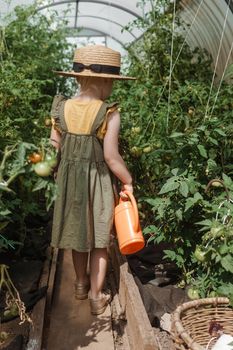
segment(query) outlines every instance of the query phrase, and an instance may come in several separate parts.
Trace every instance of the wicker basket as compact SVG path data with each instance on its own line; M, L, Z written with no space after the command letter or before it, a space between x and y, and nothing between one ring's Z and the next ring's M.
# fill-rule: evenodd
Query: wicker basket
M212 298L200 299L184 303L177 308L172 315L173 325L173 335L177 349L202 350L210 350L215 343L214 339L209 333L209 328L211 320L216 320L223 328L223 332L233 336L233 308L229 306L229 299L224 297Z

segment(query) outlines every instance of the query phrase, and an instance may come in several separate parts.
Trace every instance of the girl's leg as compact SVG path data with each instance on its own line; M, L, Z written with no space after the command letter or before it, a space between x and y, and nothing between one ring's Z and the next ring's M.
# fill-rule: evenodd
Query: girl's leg
M87 273L88 253L86 252L78 252L74 250L72 250L72 253L73 263L76 275L76 280L78 284L88 285L89 281Z
M90 258L90 269L91 291L91 298L93 299L97 299L101 297L103 293L101 293L105 280L106 273L107 271L107 249L105 248L95 248L91 251Z

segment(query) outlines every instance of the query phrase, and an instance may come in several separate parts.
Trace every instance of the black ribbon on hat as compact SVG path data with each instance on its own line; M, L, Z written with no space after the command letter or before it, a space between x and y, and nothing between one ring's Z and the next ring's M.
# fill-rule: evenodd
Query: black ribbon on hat
M81 63L75 62L73 64L73 70L78 73L83 71L85 69L91 70L92 72L99 73L109 74L118 75L120 74L120 67L105 65L97 64L85 65Z

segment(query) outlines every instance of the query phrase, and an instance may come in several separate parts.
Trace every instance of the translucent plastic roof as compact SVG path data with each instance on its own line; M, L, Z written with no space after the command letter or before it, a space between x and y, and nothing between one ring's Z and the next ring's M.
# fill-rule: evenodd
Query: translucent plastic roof
M198 46L206 49L212 55L214 62L214 66L216 66L216 73L221 77L226 67L233 62L233 0L182 0L183 8L180 14L185 21L191 25L190 29L188 31L187 40L188 44L194 47Z
M124 51L124 46L129 43L133 42L137 38L142 35L142 31L137 29L127 30L122 31L125 26L130 22L139 17L143 17L145 12L151 9L150 2L148 2L142 6L137 6L138 1L132 0L118 0L114 1L94 0L47 0L38 1L38 9L44 13L47 14L55 10L64 18L67 19L70 30L70 37L73 37L73 32L77 33L77 31L73 31L73 29L77 28L81 30L78 35L79 37L101 37L106 45ZM4 0L0 0L0 13L6 13L17 5L21 4L26 5L33 2L30 0L12 0L8 6Z
M37 0L38 10L48 15L55 10L63 18L67 19L69 31L69 40L77 43L84 38L90 37L94 42L101 43L118 50L123 54L125 45L133 42L144 33L136 28L123 31L123 28L135 19L139 17L144 17L145 13L151 10L151 4L154 1L144 1L146 4L138 6L142 1L138 0L117 0L113 1L101 0ZM184 34L189 45L193 47L197 46L205 48L210 52L216 64L216 72L222 74L226 66L233 62L233 0L181 0L182 9L179 14L189 26ZM34 0L0 0L0 19L17 5L30 5ZM170 0L173 4L175 0Z

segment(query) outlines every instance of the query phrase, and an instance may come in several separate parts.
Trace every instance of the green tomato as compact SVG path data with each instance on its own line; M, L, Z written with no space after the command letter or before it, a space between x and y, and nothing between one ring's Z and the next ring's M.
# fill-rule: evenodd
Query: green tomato
M214 237L218 236L220 232L222 229L222 227L212 227L210 233L211 231L211 233L213 236Z
M51 118L49 117L45 118L45 121L44 122L46 127L50 127L52 124Z
M152 151L152 147L150 146L148 146L143 149L143 153L150 153Z
M11 311L8 309L4 311L3 315L6 317L11 317L12 315L11 316Z
M52 169L48 162L44 161L42 162L40 162L35 165L34 170L36 173L38 175L42 177L46 177L50 175L52 170Z
M134 130L135 133L140 133L141 129L140 127L135 127Z
M188 113L191 117L193 115L195 111L194 107L189 107L188 112Z
M195 257L197 261L202 262L204 262L206 259L206 252L202 250L198 247L196 247L194 254Z
M189 288L187 293L189 298L192 300L199 299L199 290L195 288Z
M130 150L130 152L133 156L138 157L140 157L141 153L140 147L139 149L137 146L133 146Z
M4 312L4 316L8 318L13 316L17 316L19 312L18 309L17 305L16 304L12 304L14 305L11 305L10 309L6 309Z
M57 163L57 159L56 156L49 154L47 154L45 158L45 160L49 165L52 169L53 168L56 167Z
M208 296L208 297L212 298L213 297L217 297L217 295L216 291L211 291Z
M4 331L1 331L0 334L0 342L2 342L6 340L8 337L9 335L10 334Z
M223 187L221 183L217 181L213 181L211 185L214 187Z

